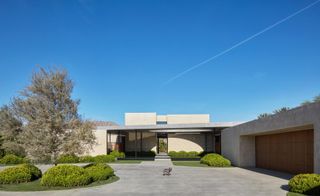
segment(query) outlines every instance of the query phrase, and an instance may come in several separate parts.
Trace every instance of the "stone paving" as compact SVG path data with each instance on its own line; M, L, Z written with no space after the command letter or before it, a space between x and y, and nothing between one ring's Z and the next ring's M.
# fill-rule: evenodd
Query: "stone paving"
M0 192L0 196L13 196L44 195L48 196L69 195L73 196L92 195L110 195L114 196L141 195L192 195L200 196L205 195L211 196L222 195L233 196L231 195L244 196L256 195L271 196L286 195L286 185L290 176L285 174L256 169L254 171L235 167L231 168L211 168L195 167L173 166L171 161L146 161L139 164L110 164L114 169L116 174L121 179L111 184L88 188L77 189L58 191L34 192ZM162 176L163 168L173 167L172 176Z

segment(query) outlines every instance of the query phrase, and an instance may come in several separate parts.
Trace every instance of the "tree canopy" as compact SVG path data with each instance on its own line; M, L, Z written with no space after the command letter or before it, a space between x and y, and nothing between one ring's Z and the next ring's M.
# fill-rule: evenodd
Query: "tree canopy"
M40 161L46 161L51 160L54 164L60 154L81 154L89 150L95 142L95 137L92 131L93 127L92 123L82 119L78 112L79 100L72 99L73 83L66 70L58 69L47 69L41 68L33 74L30 85L23 90L18 97L14 98L11 109L19 119L20 127L18 126L20 131L17 139L26 152L28 157L33 160ZM7 120L5 122L11 122Z

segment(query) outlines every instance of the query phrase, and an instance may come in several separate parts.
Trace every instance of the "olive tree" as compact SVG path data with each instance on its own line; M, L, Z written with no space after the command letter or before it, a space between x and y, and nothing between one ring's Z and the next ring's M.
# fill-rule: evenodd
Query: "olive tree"
M92 131L94 126L91 122L83 120L78 113L79 100L72 99L73 83L71 79L69 79L67 71L60 69L47 69L41 68L33 74L30 85L21 92L19 97L15 98L13 104L14 109L23 122L23 129L19 137L23 147L24 147L30 159L38 161L46 161L51 160L52 163L56 163L58 156L63 153L66 154L76 153L80 154L89 150L95 142L95 137Z

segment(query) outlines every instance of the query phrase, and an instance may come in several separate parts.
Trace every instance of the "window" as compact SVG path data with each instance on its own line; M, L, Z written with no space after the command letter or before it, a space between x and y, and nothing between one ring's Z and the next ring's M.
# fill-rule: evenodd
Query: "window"
M157 121L157 123L155 124L160 125L166 125L167 123L167 121Z

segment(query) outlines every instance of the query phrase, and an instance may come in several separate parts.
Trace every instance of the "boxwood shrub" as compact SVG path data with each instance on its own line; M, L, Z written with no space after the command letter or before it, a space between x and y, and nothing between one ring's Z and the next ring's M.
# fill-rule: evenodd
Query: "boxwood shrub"
M125 154L126 153L117 151L113 151L109 154L115 157L116 158L125 158Z
M199 153L195 151L185 152L187 151L181 151L177 152L175 151L171 151L167 154L172 158L200 158Z
M94 157L93 157L89 155L85 156L83 156L79 157L79 162L82 163L87 163L94 162Z
M58 186L67 187L82 186L90 184L92 180L87 171L83 168L78 166L72 165L59 165L51 168L46 171L41 179L41 180L40 184L44 186L54 187Z
M9 155L6 155L0 159L0 164L19 164L26 163L29 161L25 158L19 157L15 155L11 154L7 154Z
M108 165L104 163L93 163L95 164L91 164L85 167L85 171L86 170L93 181L97 181L106 180L110 177L114 175L114 172L112 168Z
M99 163L106 163L113 162L115 161L115 157L111 155L98 155L94 157L94 162Z
M206 165L214 167L229 167L231 166L231 162L227 159L220 155L219 154L211 153L212 154L208 154L201 158L200 163L206 164Z
M75 155L61 155L60 157L59 155L59 159L58 157L57 163L78 163L79 161L79 157Z
M290 179L289 183L290 191L293 192L309 195L320 195L320 174L299 174Z
M25 182L29 182L40 178L42 175L41 170L36 167L36 166L28 164L22 164L22 165L11 167L5 169L0 172L0 184L16 184Z

